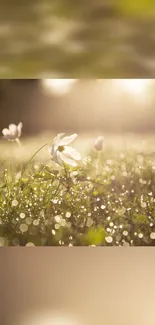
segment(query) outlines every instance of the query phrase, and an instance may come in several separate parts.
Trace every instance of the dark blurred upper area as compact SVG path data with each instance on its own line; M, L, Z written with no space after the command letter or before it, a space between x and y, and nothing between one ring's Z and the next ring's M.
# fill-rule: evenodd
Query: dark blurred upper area
M55 77L76 78L87 77L130 78L155 77L155 40L154 36L155 24L155 0L91 0L87 1L83 0L74 1L68 0L0 0L0 78L30 78Z
M123 93L123 88L117 87L120 92L119 96L113 87L107 85L111 80L102 80L102 83L95 80L78 80L67 93L61 96L56 96L55 94L46 92L40 80L22 80L0 80L0 129L6 127L11 123L18 123L22 121L24 125L24 135L33 134L40 132L81 132L85 133L90 132L112 132L116 133L131 132L155 132L155 95L154 97L155 82L153 79L149 105L142 97L144 91L136 96L136 94L127 94Z

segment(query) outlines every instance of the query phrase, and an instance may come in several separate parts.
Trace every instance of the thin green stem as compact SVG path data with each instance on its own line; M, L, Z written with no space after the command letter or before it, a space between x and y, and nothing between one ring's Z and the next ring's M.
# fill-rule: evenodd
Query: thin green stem
M15 140L19 147L22 147L22 145L19 139L20 138L16 138Z
M98 151L97 156L96 169L96 175L97 177L100 167L100 159L101 153L102 152Z
M58 192L61 185L61 182L59 182L58 186L54 194L54 198L55 198Z
M38 149L28 162L25 166L21 175L21 179L22 178L28 166L33 159L37 154L37 153L43 149L44 147L48 145L48 143L42 146L42 147Z

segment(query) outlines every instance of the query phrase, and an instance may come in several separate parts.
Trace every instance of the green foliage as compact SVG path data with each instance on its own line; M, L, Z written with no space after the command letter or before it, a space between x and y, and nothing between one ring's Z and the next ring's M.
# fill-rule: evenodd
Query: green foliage
M146 215L144 215L134 214L132 219L134 223L138 225L138 224L141 225L149 224L149 221Z
M105 230L101 227L97 228L98 229L91 228L88 232L84 237L84 241L85 241L87 245L95 245L95 246L104 244L105 242L105 238L107 234Z
M87 159L82 160L77 167L73 168L66 165L62 167L57 166L54 162L48 162L47 149L42 148L42 151L37 150L37 156L33 155L33 159L28 159L27 155L22 157L26 150L19 149L19 157L16 152L17 160L11 158L11 164L8 158L3 157L3 161L0 165L0 245L7 245L11 246L22 245L49 246L53 245L74 246L122 246L126 245L135 246L155 246L155 153L150 140L145 148L138 146L132 150L131 144L125 149L117 147L115 138L115 149L108 146L98 158L92 148L87 155ZM11 148L7 142L6 147ZM82 139L81 145L85 145ZM23 161L19 160L23 157Z
M120 9L126 14L128 14L132 16L141 16L146 17L148 15L152 14L152 12L155 8L155 5L154 0L120 0Z

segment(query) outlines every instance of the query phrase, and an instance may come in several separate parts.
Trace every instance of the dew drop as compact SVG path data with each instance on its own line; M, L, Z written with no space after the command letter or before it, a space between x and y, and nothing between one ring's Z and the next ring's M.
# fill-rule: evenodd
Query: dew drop
M152 239L155 239L155 232L152 232L150 235L151 240Z
M54 217L56 222L59 223L61 222L62 218L60 215L58 215Z
M146 208L147 205L146 202L141 202L141 206L142 208Z
M111 221L109 224L110 227L113 227L114 225L113 221L112 223Z
M66 218L70 218L71 217L71 213L69 212L66 213Z
M18 246L20 243L18 238L14 238L12 241L12 243L14 246Z
M19 227L21 232L26 232L28 230L28 226L25 224L21 224L20 227Z
M123 247L129 247L131 245L127 242L124 242L123 245Z
M108 243L112 243L113 239L111 236L106 236L108 237L105 237L106 242Z
M29 241L26 245L27 247L31 247L35 246L34 243L30 242Z
M25 213L20 213L20 218L23 219L25 218Z
M12 206L16 207L18 205L18 201L17 200L13 200L12 202Z
M38 221L37 219L33 221L33 225L38 226L39 224L39 219Z

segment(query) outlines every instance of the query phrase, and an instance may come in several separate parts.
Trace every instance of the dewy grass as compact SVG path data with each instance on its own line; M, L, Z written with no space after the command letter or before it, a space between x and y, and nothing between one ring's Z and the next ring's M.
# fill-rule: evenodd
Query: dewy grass
M132 149L128 147L122 151L122 149L112 150L108 147L103 149L99 154L92 148L90 148L86 158L79 161L76 166L70 166L63 161L60 165L51 160L48 164L48 153L43 162L37 162L36 157L47 144L40 147L26 164L16 161L10 165L6 160L6 168L4 168L4 160L0 165L0 245L20 246L48 246L52 245L75 246L113 246L154 246L155 240L155 155L154 151L148 151L148 147L140 151L139 147Z

